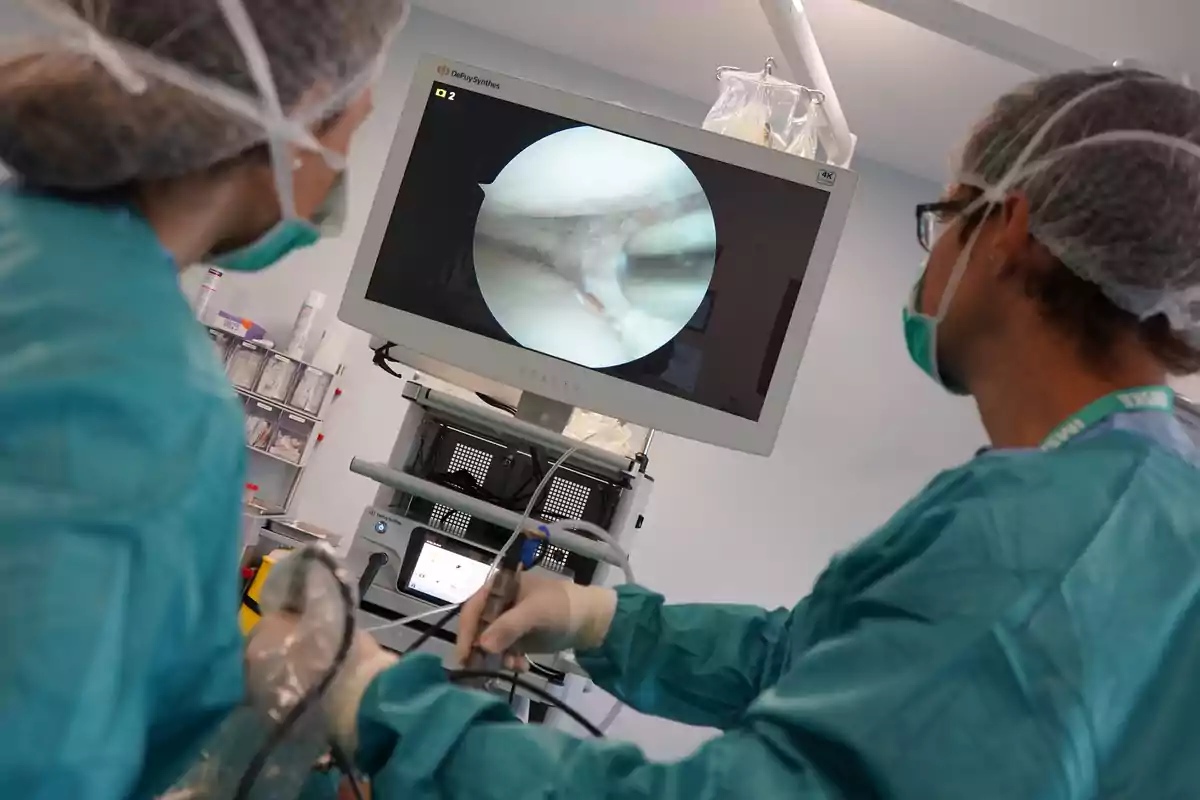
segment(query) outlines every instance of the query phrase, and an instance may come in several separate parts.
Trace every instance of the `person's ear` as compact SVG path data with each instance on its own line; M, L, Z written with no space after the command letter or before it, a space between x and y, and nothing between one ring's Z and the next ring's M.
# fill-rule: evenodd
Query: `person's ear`
M1000 278L1011 278L1026 260L1023 256L1034 243L1030 234L1030 208L1028 198L1023 191L1015 191L1007 196L1000 207L998 217L999 224L995 234L994 244L996 255L995 259Z
M1008 260L1013 260L1013 257L1027 247L1030 242L1030 200L1024 192L1017 191L1004 198L1001 215L1002 226L999 232L997 244L1008 256Z
M344 156L348 155L352 139L374 110L373 93L371 89L367 89L352 101L325 130L318 133L317 137L321 144L330 150Z

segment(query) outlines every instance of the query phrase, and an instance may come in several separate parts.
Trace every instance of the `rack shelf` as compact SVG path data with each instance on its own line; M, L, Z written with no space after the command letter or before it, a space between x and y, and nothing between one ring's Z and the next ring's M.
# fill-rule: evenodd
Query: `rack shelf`
M236 385L231 386L243 404L247 415L246 449L264 459L251 458L247 478L263 489L259 501L284 512L290 507L312 452L320 439L322 423L337 393L336 384L342 372L340 367L332 371L212 325L206 326L229 374L252 388ZM314 371L321 374L316 386L321 393L318 404L309 403L310 411L255 391L275 361L287 363L285 371L274 376L272 392L279 388L286 401L292 401L301 383ZM293 460L270 451L278 443L292 453L299 453L299 460ZM234 370L234 360L243 348L251 360ZM280 469L269 462L277 462L286 468ZM304 401L316 396L306 393ZM253 374L246 368L253 364Z
M274 399L267 397L245 389L235 386L234 389L239 395L278 407L287 412L304 418L316 423L323 422L322 418Z

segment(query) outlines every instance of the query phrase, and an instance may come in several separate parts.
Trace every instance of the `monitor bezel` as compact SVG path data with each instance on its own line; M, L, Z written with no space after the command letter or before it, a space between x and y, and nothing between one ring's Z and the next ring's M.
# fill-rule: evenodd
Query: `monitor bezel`
M769 454L775 443L849 211L858 177L852 171L805 159L510 76L434 56L423 56L419 61L339 310L339 318L349 325L396 344L391 355L416 369L454 381L463 371L525 391L673 435L756 454ZM829 193L828 204L758 421L748 419L620 379L531 350L492 339L368 300L366 296L420 124L435 83L454 85L602 128L806 185Z

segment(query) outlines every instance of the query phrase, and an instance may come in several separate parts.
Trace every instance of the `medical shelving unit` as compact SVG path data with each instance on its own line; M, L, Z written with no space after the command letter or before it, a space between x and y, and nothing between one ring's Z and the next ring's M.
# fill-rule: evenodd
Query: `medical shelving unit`
M288 513L312 453L323 438L322 427L331 405L340 394L338 384L343 371L341 366L331 372L258 342L244 339L220 328L208 326L208 332L246 412L249 432L251 419L261 420L265 434L245 443L251 454L246 481L261 488L250 507L264 516L278 516ZM318 372L326 378L315 402L301 403L294 397L308 371ZM270 394L265 394L261 384L267 369L281 370L285 377ZM258 364L252 371L242 370L242 375L235 375L235 358L253 358Z

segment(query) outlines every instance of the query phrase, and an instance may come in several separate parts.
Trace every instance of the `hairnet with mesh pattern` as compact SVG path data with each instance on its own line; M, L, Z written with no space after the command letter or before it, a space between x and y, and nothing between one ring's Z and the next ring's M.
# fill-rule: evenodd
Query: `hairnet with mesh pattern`
M51 188L77 190L105 189L139 181L177 177L214 166L262 143L296 144L320 151L309 131L367 87L375 77L382 54L403 19L407 0L40 0L28 0L46 26L21 40L0 41L0 161L29 183Z
M1200 342L1200 92L1148 72L1118 69L1066 73L1038 79L1001 98L973 134L962 159L958 181L984 189L992 202L1011 190L1021 189L1029 198L1031 234L1080 277L1099 286L1114 304L1144 320L1160 313L1190 341Z

